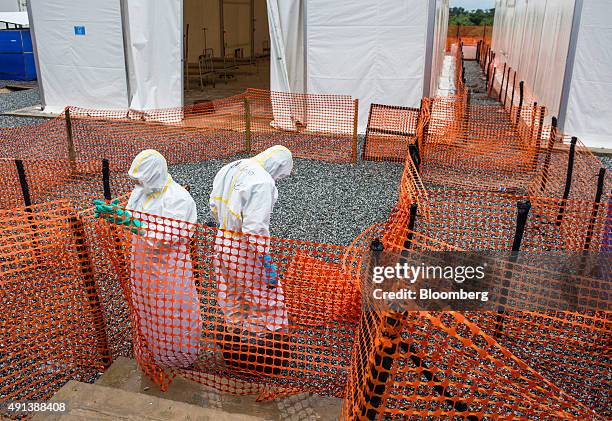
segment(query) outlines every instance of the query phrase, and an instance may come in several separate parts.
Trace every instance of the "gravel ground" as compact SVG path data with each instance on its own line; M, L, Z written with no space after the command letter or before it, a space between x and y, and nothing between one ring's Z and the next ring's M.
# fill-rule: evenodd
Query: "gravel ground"
M35 88L27 90L10 92L8 93L0 93L0 114L9 111L13 111L17 109L40 104L38 88ZM20 117L0 115L0 127L13 127L36 124L46 120L45 119L37 118ZM14 81L0 80L0 89ZM20 83L18 80L13 83Z
M368 226L385 221L397 199L397 194L403 166L396 163L382 162L359 162L355 164L335 164L314 160L295 158L293 176L278 182L279 197L271 220L271 234L276 237L339 245L348 245ZM207 161L195 164L174 165L170 169L171 174L178 183L191 185L191 193L197 204L200 222L205 222L208 218L208 199L215 174L223 165L235 159Z
M495 99L489 97L486 87L486 79L478 62L476 61L465 61L464 64L466 84L471 92L470 103L476 105L499 105L499 102Z
M608 155L604 156L605 155L600 155L599 158L603 163L606 167L607 169L612 171L612 155Z

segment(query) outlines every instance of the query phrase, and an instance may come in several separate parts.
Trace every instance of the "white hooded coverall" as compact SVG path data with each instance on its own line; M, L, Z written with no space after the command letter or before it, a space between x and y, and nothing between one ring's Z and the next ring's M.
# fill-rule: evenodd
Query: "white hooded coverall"
M285 329L288 323L282 287L280 282L274 287L269 287L262 264L262 258L269 252L270 218L279 193L274 182L290 175L293 167L292 153L286 148L277 144L252 158L235 161L225 166L216 174L209 203L211 212L219 228L215 242L216 260L216 271L218 279L218 301L224 313L227 327L242 329L260 335Z
M127 209L133 211L133 216L142 220L141 235L134 234L132 241L131 274L131 299L137 310L137 317L141 335L138 339L160 365L174 367L186 367L192 364L198 356L201 327L199 300L192 273L192 263L189 251L189 239L193 234L197 217L196 205L190 194L169 176L166 161L158 151L146 150L138 154L131 165L128 174L137 184L128 200ZM151 215L139 215L140 211Z

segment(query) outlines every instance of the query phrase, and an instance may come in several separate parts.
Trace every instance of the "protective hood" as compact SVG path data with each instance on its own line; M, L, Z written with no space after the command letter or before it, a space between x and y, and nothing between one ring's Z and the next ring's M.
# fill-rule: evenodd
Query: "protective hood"
M128 172L129 177L138 183L147 194L161 190L167 182L169 177L167 163L165 159L160 153L155 150L144 150L135 157Z
M293 166L292 152L284 146L276 145L271 147L252 158L255 161L261 165L271 176L276 181L288 177L291 173Z

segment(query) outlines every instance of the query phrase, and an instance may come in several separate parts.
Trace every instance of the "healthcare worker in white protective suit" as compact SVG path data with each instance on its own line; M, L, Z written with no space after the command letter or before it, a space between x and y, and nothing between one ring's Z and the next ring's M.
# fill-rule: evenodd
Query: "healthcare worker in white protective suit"
M217 234L215 249L217 253L216 266L218 281L218 301L224 313L226 322L225 332L248 332L257 337L269 337L285 331L288 323L282 287L278 281L276 270L269 253L270 218L278 196L276 182L290 175L293 167L292 153L284 146L276 145L251 158L235 161L223 167L215 176L209 202L211 214L220 230ZM251 237L250 235L262 236L263 238Z
M135 157L128 172L129 177L137 183L126 206L128 211L123 225L135 225L131 253L131 297L136 310L144 348L149 351L154 360L162 366L175 367L188 367L194 363L198 355L201 330L200 307L192 271L192 263L189 251L189 239L193 234L197 217L196 205L190 194L169 175L165 158L156 150L144 150ZM103 210L97 207L97 213Z

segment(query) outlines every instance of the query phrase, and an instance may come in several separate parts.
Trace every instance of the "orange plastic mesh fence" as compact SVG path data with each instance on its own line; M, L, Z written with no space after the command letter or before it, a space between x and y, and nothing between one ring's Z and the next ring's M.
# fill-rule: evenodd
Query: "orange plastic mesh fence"
M375 104L371 104L369 114L362 154L362 159L375 161L379 160L404 162L408 156L409 144L415 144L417 136L417 127L419 116L419 109L415 108Z
M604 419L609 410L606 401L606 379L609 372L606 344L610 339L610 324L607 315L585 316L562 313L551 315L525 313L521 319L526 323L523 327L533 341L535 328L542 343L526 342L524 346L519 337L510 348L472 321L472 317L479 322L496 322L497 313L462 314L457 312L412 312L403 314L371 311L362 313L343 411L345 419L467 419L474 420L486 418L515 419ZM542 369L553 364L541 361L535 369L521 358L527 353L549 346L563 352L553 360L559 367L568 364L553 374ZM569 335L570 331L579 347L568 352L569 344L557 334ZM571 388L585 380L580 373L596 382L595 387ZM585 393L585 389L595 390L592 396ZM539 354L540 358L550 356Z
M281 395L288 389L342 397L360 306L358 279L359 259L347 253L347 248L285 240L250 237L202 226L135 213L144 223L139 233L111 226L106 221L96 222L95 229L121 280L122 289L129 304L133 329L134 355L145 372L165 390L177 374L230 393L265 393L270 397ZM277 265L276 276L272 276L264 267L266 256Z
M449 25L447 33L447 46L446 51L450 51L452 45L462 42L466 45L476 45L479 41L483 41L487 43L491 42L493 31L493 26L488 25L484 26Z
M98 300L99 295L94 281L90 254L82 221L66 201L27 208L17 208L0 212L0 289L0 308L2 308L0 336L0 396L3 401L43 400L50 396L69 379L90 381L110 363L107 335Z
M588 250L598 252L606 239L606 227L612 223L605 204L585 201L569 200L564 202L550 198L530 196L518 196L513 194L436 188L427 191L427 195L415 197L405 196L404 202L397 203L396 210L387 224L388 228L386 235L393 244L403 244L411 205L418 202L418 211L412 231L419 232L449 245L469 250L509 250L513 245L519 201L529 201L530 207L521 250L558 252Z
M175 109L169 109L139 113L132 111L112 111L88 110L71 107L70 112L77 156L94 156L98 157L135 156L134 152L147 148L157 149L162 153L172 151L172 159L181 163L231 156L240 153L256 153L276 144L281 144L291 149L295 156L338 162L349 162L354 159L356 136L356 121L357 105L349 96L335 95L292 94L249 89L243 93L227 98Z
M245 95L245 104L248 108L248 124L250 131L249 150L258 152L276 144L286 145L296 156L339 162L349 162L356 159L357 149L357 120L358 104L350 96L314 94L292 94L253 89L248 89Z
M505 105L468 105L468 94L465 90L452 97L433 98L431 116L427 132L420 147L420 161L421 176L426 183L472 189L510 192L563 199L568 188L568 198L593 202L596 198L599 172L604 166L600 160L577 139L572 151L571 137L558 132L555 123L544 124L546 109L533 103L520 102L517 95L509 96ZM612 186L612 176L608 172L603 174L603 203L607 202ZM461 65L457 65L457 83L461 85Z
M87 161L72 161L65 159L56 159L52 160L25 160L21 161L27 193L31 204L40 204L67 198L76 209L84 209L90 207L93 200L102 197L104 193L103 170L103 163L102 159ZM0 159L0 166L3 188L6 193L2 199L0 208L9 208L27 205L18 170L18 163L14 160ZM128 193L133 187L133 183L129 180L126 169L120 168L110 168L109 162L109 184L111 195L115 197ZM122 167L120 161L117 167Z
M516 308L524 306L527 311L479 312L434 312L426 311L402 313L393 312L373 302L369 285L362 286L364 305L357 334L343 409L344 419L481 419L485 417L516 419L539 419L551 417L565 419L604 419L610 415L608 385L610 370L608 345L612 337L612 325L609 312L587 310L580 312L550 311L546 301L566 309L564 293L582 294L579 301L592 300L596 308L607 303L606 288L599 275L569 274L554 267L531 266L539 262L517 264L502 260L495 262L489 259L488 264L497 263L501 269L494 273L500 277L489 284L506 295ZM405 230L403 243L395 244L384 242L384 250L399 253L409 262L420 262L428 251L457 250L454 246L413 231ZM362 254L362 281L369 282L369 268L382 262ZM374 230L360 242L362 247L375 238L385 238L386 231ZM570 285L581 286L573 292L567 289Z
M405 161L398 201L386 224L365 230L349 248L287 240L250 237L147 215L135 215L144 223L136 232L94 218L90 200L103 196L103 158L109 165L111 196L125 196L131 186L125 173L136 153L151 147L165 154L170 165L257 152L278 143L288 146L297 156L343 163L357 159L357 102L346 96L286 94L251 89L237 96L177 109L145 112L68 109L61 118L23 129L2 130L0 157L1 208L13 208L27 201L48 204L0 212L0 229L4 230L2 264L3 308L10 309L0 332L8 353L0 350L2 399L46 398L68 378L90 379L115 356L133 353L144 371L165 390L177 374L233 394L257 394L266 399L304 391L345 398L344 413L350 419L377 413L389 419L405 419L408 413L418 417L591 418L608 415L610 313L414 313L407 315L361 310L362 286L371 240L379 237L387 251L510 250L516 235L518 202L531 204L520 249L558 253L601 250L612 213L608 209L612 179L600 171L602 164L587 148L543 122L545 112L524 93L523 102L508 93L516 78L492 77L491 96L504 94L501 106L471 105L463 77L461 54L457 49L456 96L423 100L420 110L373 104L363 154L364 159ZM555 277L535 267L522 267L516 273L557 281ZM266 256L277 266L276 275L271 275ZM501 335L494 333L501 317L505 327Z
M255 154L275 144L283 144L291 149L294 156L337 162L351 162L357 159L357 102L347 96L335 95L290 94L249 89L240 95L181 108L136 112L132 110L94 110L70 107L58 118L42 124L22 128L1 130L0 151L0 181L6 193L0 202L0 208L7 209L25 204L14 159L22 159L32 203L40 203L65 198L71 199L75 207L82 209L101 193L102 159L109 161L112 194L119 195L126 193L130 185L126 172L134 156L144 149L156 149L166 157L169 164L193 163L211 159L232 157L241 154Z
M510 110L516 107L531 106L537 103L537 99L530 86L525 83L521 75L492 50L490 44L483 44L480 49L485 52L479 58L479 62L483 70L487 85L486 85L489 96L498 100L506 109Z
M540 163L540 129L530 124L534 120L539 122L538 113L542 109L524 108L520 110L520 119L514 120L500 107L484 105L470 105L458 111L464 105L455 99L434 98L430 127L423 147L422 157L423 179L428 182L495 190L522 187L526 189ZM506 180L511 180L511 185L503 185ZM457 116L461 116L461 120L456 120Z

